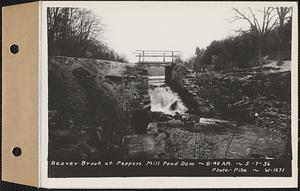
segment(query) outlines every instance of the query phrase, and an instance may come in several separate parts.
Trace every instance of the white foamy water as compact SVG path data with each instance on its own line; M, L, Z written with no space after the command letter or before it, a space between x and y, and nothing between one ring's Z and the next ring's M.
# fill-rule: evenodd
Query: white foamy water
M177 113L181 114L187 111L187 109L184 105L178 94L172 91L170 87L155 87L157 88L147 90L149 91L149 93L151 101L151 111L156 112L162 112L166 114L175 115L177 111Z

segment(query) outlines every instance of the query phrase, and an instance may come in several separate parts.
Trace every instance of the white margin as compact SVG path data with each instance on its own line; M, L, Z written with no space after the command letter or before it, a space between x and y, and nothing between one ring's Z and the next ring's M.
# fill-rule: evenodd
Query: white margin
M102 2L80 1L41 1L41 33L40 78L40 110L40 142L40 171L41 177L39 177L41 187L48 188L296 188L298 185L298 128L298 6L297 2L290 2L286 1L278 2L217 2L218 6L230 3L231 6L245 6L249 5L253 6L274 5L293 6L292 41L292 71L291 75L292 85L292 147L293 154L292 167L292 177L148 177L106 178L48 178L47 170L48 140L48 86L47 82L48 74L47 36L47 7L56 7L60 6L71 7L83 7L88 3L99 7L103 3L122 3L120 2L110 2L106 1ZM217 3L215 2L180 2L176 1L176 3ZM151 3L173 3L172 2L153 2ZM150 3L148 2L139 2L142 3Z

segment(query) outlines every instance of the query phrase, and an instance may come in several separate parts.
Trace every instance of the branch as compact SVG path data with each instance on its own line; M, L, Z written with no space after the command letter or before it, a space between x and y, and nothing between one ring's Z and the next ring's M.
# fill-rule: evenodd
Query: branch
M277 23L278 19L278 17L271 26L267 32L268 33L274 28Z
M264 31L263 37L265 37L275 26L277 24L278 18L274 21L273 20L273 24L269 27L269 25L273 19L276 15L277 14L273 14L270 18L271 13L273 12L274 8L268 8L267 13L266 11L267 17L267 21L266 21L267 23L265 29L265 33Z
M262 30L263 34L265 30L264 31L265 27L266 21L265 23L266 19L266 12L264 7L263 16L263 21Z
M255 26L254 23L251 23L253 22L238 10L239 9L234 8L232 9L239 15L235 15L240 19L242 19L248 21L248 23L252 26L250 27Z
M262 33L262 30L257 19L255 15L250 7L247 8L251 11L250 12L252 15L255 25L255 26L259 32L260 33Z
M258 37L259 35L260 37L261 31L258 25L256 24L258 24L257 19L254 17L255 18L254 20L254 22L253 22L246 16L237 9L235 8L232 9L235 11L236 15L237 18L242 20L246 20L250 25L251 30L257 33ZM255 22L255 19L257 20Z

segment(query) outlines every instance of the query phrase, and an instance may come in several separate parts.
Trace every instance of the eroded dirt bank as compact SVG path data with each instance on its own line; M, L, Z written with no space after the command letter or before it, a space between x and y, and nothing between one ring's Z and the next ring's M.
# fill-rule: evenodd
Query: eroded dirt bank
M122 150L122 142L124 135L133 134L139 129L132 126L132 116L135 112L143 109L144 105L149 104L147 78L143 77L148 72L142 68L128 70L126 74L124 72L129 66L124 63L117 63L118 69L115 64L107 61L88 59L82 59L66 57L51 57L48 64L49 70L49 159L97 159L114 158L119 157Z

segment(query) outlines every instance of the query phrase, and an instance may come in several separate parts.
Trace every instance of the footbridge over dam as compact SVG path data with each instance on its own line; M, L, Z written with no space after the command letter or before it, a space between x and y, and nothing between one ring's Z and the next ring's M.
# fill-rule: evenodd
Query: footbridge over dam
M165 82L168 83L168 82L172 77L172 72L176 64L177 64L181 62L180 57L180 51L172 50L136 50L135 55L138 59L137 64L143 65L147 67L149 76L154 78L159 76L164 77Z

